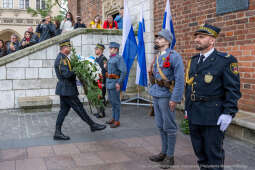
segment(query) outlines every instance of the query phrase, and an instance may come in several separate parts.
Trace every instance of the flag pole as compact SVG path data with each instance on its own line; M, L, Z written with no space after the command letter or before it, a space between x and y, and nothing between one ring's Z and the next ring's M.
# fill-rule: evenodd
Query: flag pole
M137 83L137 91L136 96L122 102L121 104L135 105L140 106L150 106L151 101L144 98L140 97L140 90L139 85L142 85L139 83ZM139 24L139 28L138 33L139 45L141 45L142 49L140 52L145 54L140 54L141 57L144 57L144 61L146 63L145 53L144 46L143 34L145 31L144 22L142 12L141 10L141 14ZM124 20L123 18L124 23L126 23L124 26L123 24L123 31L124 33L126 28L127 29L127 23L128 23L131 24L130 19L128 21L130 22L124 21L128 18L127 12L128 14L127 4L127 0L124 0ZM137 65L139 68L139 62L142 63L144 63L142 62L137 60ZM126 43L125 42L125 37L123 36L124 37L122 41L124 42L122 44ZM144 65L144 67L140 69L142 69L146 70L146 65ZM138 57L139 55L136 50L136 56ZM143 85L147 86L147 79L146 80L145 79L146 85L145 84ZM140 101L145 101L142 103L140 103ZM132 29L132 25L130 26ZM134 51L133 48L132 51ZM124 52L123 55L124 57ZM125 17L126 15L126 18ZM142 55L144 56L141 56ZM146 71L145 72L146 74ZM147 78L147 75L146 77Z

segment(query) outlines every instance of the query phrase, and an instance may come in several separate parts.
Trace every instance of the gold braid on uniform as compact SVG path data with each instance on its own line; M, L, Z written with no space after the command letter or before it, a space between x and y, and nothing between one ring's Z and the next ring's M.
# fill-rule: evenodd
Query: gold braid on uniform
M201 25L200 29L203 30L207 31L212 35L215 37L217 37L218 33L217 35L217 32L212 29L202 26Z
M194 79L194 77L189 78L189 74L191 62L191 58L190 60L189 58L187 67L186 72L186 78L185 76L186 82L189 86L190 85L193 83Z

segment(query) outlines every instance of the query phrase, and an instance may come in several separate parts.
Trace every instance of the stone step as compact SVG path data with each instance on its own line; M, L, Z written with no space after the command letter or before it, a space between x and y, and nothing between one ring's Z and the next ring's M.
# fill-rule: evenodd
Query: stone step
M27 109L33 109L44 108L48 108L52 107L52 103L53 103L51 98L48 96L37 96L35 97L19 97L18 99L18 103L20 107L20 108Z
M232 123L228 129L227 132L228 135L239 139L242 140L255 144L255 113L246 112L241 110L237 113L235 118L233 119Z

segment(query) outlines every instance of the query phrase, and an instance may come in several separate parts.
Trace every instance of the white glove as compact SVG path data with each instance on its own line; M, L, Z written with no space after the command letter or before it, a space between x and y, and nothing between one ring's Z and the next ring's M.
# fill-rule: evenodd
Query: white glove
M223 132L227 129L230 124L232 120L232 116L227 114L224 114L220 115L220 116L217 122L217 125L220 125L220 130Z

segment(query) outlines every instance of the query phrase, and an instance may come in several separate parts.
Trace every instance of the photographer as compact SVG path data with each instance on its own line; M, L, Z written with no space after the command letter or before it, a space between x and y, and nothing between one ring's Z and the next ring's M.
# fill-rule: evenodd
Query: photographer
M50 38L54 37L56 32L56 28L54 24L51 22L51 18L50 16L46 16L37 27L36 30L37 33L41 33L40 34L39 42L41 42Z
M62 32L62 33L73 30L74 28L73 29L74 23L73 17L71 13L72 12L67 12L65 18L61 23L60 25L60 29Z
M19 50L19 43L18 38L16 34L12 34L14 35L11 35L11 41L6 44L7 50L7 54L10 54L14 52Z
M24 34L24 38L21 40L19 45L20 49L22 49L30 46L33 45L32 40L32 39L31 35L29 31L26 31Z
M81 28L86 28L86 26L84 23L83 24L80 16L75 17L77 18L77 21L74 26L74 29Z

